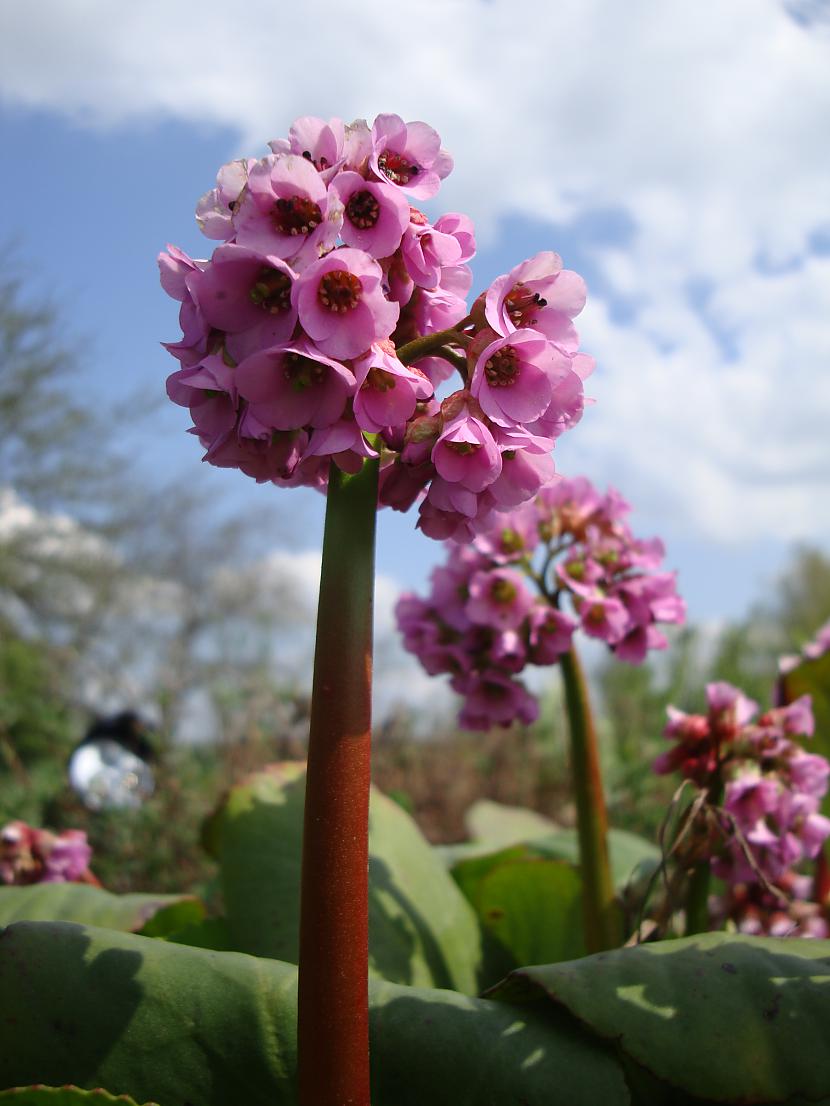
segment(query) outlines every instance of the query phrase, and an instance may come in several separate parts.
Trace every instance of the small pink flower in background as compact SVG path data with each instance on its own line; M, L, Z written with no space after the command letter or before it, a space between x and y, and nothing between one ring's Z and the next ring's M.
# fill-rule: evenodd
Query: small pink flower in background
M710 838L708 857L713 873L727 884L725 893L714 903L716 919L731 918L742 932L811 936L827 933L826 919L818 916L827 904L807 901L811 893L794 869L803 862L816 859L830 833L830 821L820 813L821 803L827 791L830 765L825 758L805 751L798 742L812 735L814 724L808 696L758 716L758 707L737 688L723 681L707 685L707 716L689 715L671 708L665 735L676 743L653 764L656 772L678 771L704 789L719 832Z
M88 868L92 853L84 831L70 829L57 834L44 829L32 827L21 821L12 821L0 829L0 883L19 885L46 882L75 882L98 883Z
M469 599L464 610L471 622L501 630L518 628L528 615L533 604L533 596L527 588L522 574L509 568L499 568L491 571L478 571L471 577L468 586Z
M514 678L529 664L552 665L569 650L576 628L601 639L622 659L638 664L651 648L664 648L667 643L656 623L682 623L686 609L676 593L674 573L649 573L645 565L658 567L659 543L638 541L623 521L630 508L615 492L601 496L586 479L555 479L537 489L535 498L511 511L496 511L488 501L496 482L484 486L481 494L464 487L460 459L456 459L433 481L421 511L420 526L433 537L472 541L472 545L449 545L446 563L432 572L430 596L413 606L414 597L404 595L398 605L398 617L406 648L415 654L430 674L442 671L453 677L451 686L465 699L459 722L474 729L535 716L532 695ZM410 618L413 608L430 624L430 638L412 632ZM444 410L458 421L458 404L467 403L463 396L445 401ZM454 655L438 653L433 642L453 642ZM459 677L458 648L467 654L463 674ZM462 428L472 416L460 415ZM504 452L502 466L513 463ZM488 512L482 520L477 513L483 508ZM568 601L572 613L560 609Z
M779 671L784 674L790 672L806 660L816 660L830 652L830 620L819 628L813 639L803 647L801 654L788 655L780 658L779 663Z

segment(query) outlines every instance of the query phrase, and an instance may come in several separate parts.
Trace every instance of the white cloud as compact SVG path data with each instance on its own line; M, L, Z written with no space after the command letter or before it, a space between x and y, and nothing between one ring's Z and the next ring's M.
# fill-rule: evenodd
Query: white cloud
M240 13L209 0L114 5L106 0L43 0L35 6L6 5L0 11L0 96L13 103L54 110L94 125L131 124L162 118L227 125L239 136L238 151L256 153L298 113L357 116L390 109L437 125L458 166L442 193L446 207L469 210L486 236L510 212L560 223L601 208L626 213L633 229L625 248L608 245L598 257L610 302L595 296L584 316L583 341L601 363L592 389L600 401L562 454L614 479L632 497L662 511L668 525L713 538L830 538L815 499L827 491L830 261L809 251L812 235L829 225L830 164L825 126L830 110L830 40L825 25L800 26L776 0L733 0L729 5L565 0L526 12L505 0L435 0L405 9L374 0L334 5L328 0L308 0L303 6L251 0ZM619 297L637 309L625 325L610 310ZM705 307L689 288L707 289Z

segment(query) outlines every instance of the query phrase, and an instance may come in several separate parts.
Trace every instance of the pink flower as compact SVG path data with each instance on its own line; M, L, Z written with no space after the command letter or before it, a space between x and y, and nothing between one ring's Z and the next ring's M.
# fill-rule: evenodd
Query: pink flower
M469 583L469 597L464 611L472 622L502 630L515 629L525 620L533 605L533 598L526 586L522 574L510 568L501 568L490 571L479 571L473 574Z
M434 230L440 233L453 236L458 243L461 251L459 262L465 263L471 260L476 252L476 243L473 222L469 217L461 213L451 212L443 215L437 219L434 225Z
M252 355L240 364L236 371L236 382L239 393L252 404L256 415L265 425L277 430L294 430L305 426L323 427L337 421L344 411L347 398L354 393L354 377L344 365L327 356L305 339L286 347L276 347Z
M398 426L404 424L411 418L419 401L427 399L432 395L432 385L418 370L404 366L396 357L391 343L381 342L375 344L365 355L353 362L357 390L354 400L354 414L359 425L368 432L377 433L387 426Z
M370 158L370 166L379 179L388 181L416 199L429 199L437 193L441 181L453 168L452 158L440 145L440 138L435 130L422 122L411 122L407 124L396 114L377 115L372 128L372 152Z
M496 671L477 676L460 677L453 682L455 689L465 696L465 702L459 717L459 724L464 728L474 730L486 730L495 725L507 726L515 722L529 724L537 719L539 712L538 702L523 686L508 675Z
M457 416L447 422L433 448L431 458L440 476L452 484L459 484L472 493L480 492L497 478L502 468L501 454L492 435L482 420L475 417L464 406Z
M232 219L242 192L247 183L248 168L256 162L252 159L236 160L221 167L217 175L217 187L209 191L199 200L196 210L196 219L200 229L206 237L216 240L228 240L234 235L234 229Z
M249 171L248 186L233 217L238 244L291 262L295 268L304 268L334 243L342 220L342 212L336 195L329 193L321 176L307 159L289 154L276 157L266 157L252 166Z
M629 623L628 615L622 603L618 600L605 595L600 591L596 591L588 598L581 599L577 608L582 628L587 635L604 640L610 644L614 644L621 640L625 634Z
M277 257L265 256L254 250L230 243L217 249L209 265L191 283L196 303L210 326L231 333L253 329L257 332L253 339L262 348L291 338L298 315L291 302L291 289L296 277L288 265Z
M364 459L377 457L378 453L368 445L360 428L352 417L344 417L337 421L314 430L302 458L303 462L310 457L331 457L342 470L353 474L361 470Z
M738 689L726 682L713 682L706 685L706 696L709 709L710 722L714 729L723 737L730 738L753 718L758 709L758 704L748 698Z
M330 181L343 163L345 152L345 129L342 119L336 118L326 121L318 117L305 116L295 120L290 129L288 139L279 139L271 141L269 145L275 155L290 154L299 156L312 164L326 183Z
M500 337L486 345L476 361L470 386L471 393L477 399L485 413L496 423L505 426L530 423L546 413L552 399L555 352L544 337L530 330L519 330L504 338Z
M416 285L429 289L437 286L440 281L442 270L459 264L462 260L462 247L457 238L449 233L443 233L431 225L423 214L412 208L410 222L405 230L401 245L401 253L407 272Z
M363 250L376 258L386 258L396 251L409 224L409 206L399 190L384 182L367 180L356 172L341 172L332 183L332 188L339 198L343 211L343 221L340 233L346 245Z
M411 319L418 333L428 333L445 329L455 326L467 315L466 297L469 292L472 281L472 272L466 264L442 268L440 281L436 287L431 289L419 288L414 295L406 313Z
M379 506L383 507L387 506L399 511L407 511L423 496L425 488L435 471L430 461L416 465L405 464L398 458L381 469L379 484Z
M517 266L507 274L496 279L488 290L485 301L486 320L497 333L506 336L516 329L535 328L566 353L575 353L578 348L578 337L571 321L584 307L586 292L584 281L578 274L563 269L560 256L550 252L542 252Z
M487 489L500 510L518 508L532 500L543 485L555 477L555 465L549 451L541 449L529 440L530 436L524 436L524 448L520 447L518 436L512 439L498 426L495 431L502 456L502 467L500 475Z
M494 515L492 526L476 538L475 549L494 563L507 563L532 553L539 544L538 522L539 516L536 507L530 502L513 511Z
M292 301L297 309L302 326L326 355L342 359L355 357L365 352L375 342L390 337L400 313L398 305L387 300L383 293L381 267L367 254L357 249L343 248L334 251L310 265L292 288Z
M531 609L529 617L529 658L533 664L542 665L555 663L559 657L570 650L573 634L578 625L575 620L566 614L546 604L537 601Z
M0 883L16 885L74 881L98 883L88 870L92 852L84 831L69 829L57 834L44 829L33 827L20 820L7 823L0 831Z

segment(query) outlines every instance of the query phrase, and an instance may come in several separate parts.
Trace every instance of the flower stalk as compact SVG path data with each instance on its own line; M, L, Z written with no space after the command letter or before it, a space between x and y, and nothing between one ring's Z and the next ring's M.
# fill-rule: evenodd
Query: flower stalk
M609 863L607 816L596 732L585 677L574 645L560 658L569 727L572 775L576 806L583 895L584 934L587 951L593 953L617 946L620 942L620 937L614 887Z
M320 586L308 756L302 865L299 970L298 1051L299 1100L302 1106L369 1106L368 987L368 821L370 770L372 643L375 527L379 462L370 459L356 475L346 475L332 463L329 480Z

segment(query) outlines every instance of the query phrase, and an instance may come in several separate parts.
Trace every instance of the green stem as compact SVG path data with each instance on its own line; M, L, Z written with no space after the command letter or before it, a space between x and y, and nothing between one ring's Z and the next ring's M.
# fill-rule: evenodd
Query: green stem
M369 1106L368 999L368 810L369 805L374 547L379 463L369 460L356 476L345 475L332 463L329 481L319 600L308 756L302 865L299 970L298 1049L299 1100L302 1106Z
M689 880L686 903L686 913L685 936L709 931L710 926L708 904L711 876L711 869L708 860L704 860L692 870Z
M589 953L618 946L621 937L609 860L607 834L607 819L597 739L585 678L574 646L560 658L570 735L572 775L577 814L580 861L583 889L583 907L585 942Z
M467 336L460 333L459 328L455 327L416 338L400 347L396 352L398 359L406 365L438 350L443 346L452 342L464 344L468 341Z

